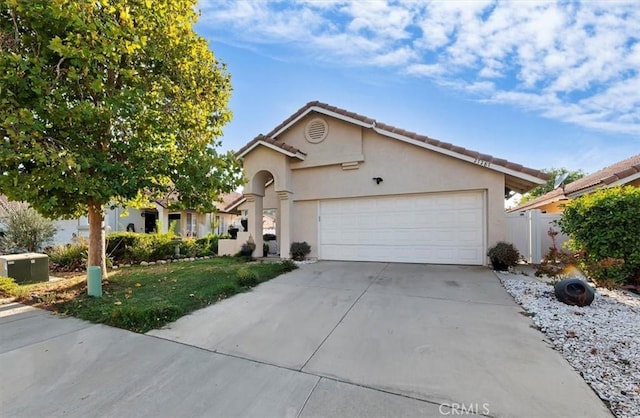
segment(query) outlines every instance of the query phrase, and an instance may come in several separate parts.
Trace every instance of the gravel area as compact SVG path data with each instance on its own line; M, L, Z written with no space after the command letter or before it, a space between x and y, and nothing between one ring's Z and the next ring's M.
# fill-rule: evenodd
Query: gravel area
M640 297L624 291L613 291L605 289L598 289L593 303L586 307L569 306L557 300L554 294L553 286L522 275L498 273L504 287L524 309L536 327L546 334L553 347L559 351L610 408L617 417L640 417Z

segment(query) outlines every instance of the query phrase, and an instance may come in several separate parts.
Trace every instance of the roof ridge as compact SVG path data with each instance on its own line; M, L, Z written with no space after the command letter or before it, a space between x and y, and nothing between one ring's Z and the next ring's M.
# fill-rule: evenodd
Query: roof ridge
M315 100L307 103L265 135L260 135L238 150L236 155L241 155L251 149L260 140L264 141L288 151L307 155L304 152L277 139L278 135L293 122L314 108L319 108L362 123L368 125L378 133L385 132L389 134L401 136L411 140L420 142L441 150L474 159L482 164L492 164L547 181L549 176L540 170L527 167L493 156L445 142L420 134L380 122L372 118Z

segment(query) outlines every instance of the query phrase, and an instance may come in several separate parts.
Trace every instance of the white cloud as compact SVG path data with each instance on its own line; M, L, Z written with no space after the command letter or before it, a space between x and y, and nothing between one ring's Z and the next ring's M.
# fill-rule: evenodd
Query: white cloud
M593 129L634 135L640 133L640 31L640 10L635 0L627 1L552 2L548 1L507 2L471 0L466 1L302 0L295 2L259 0L244 1L217 0L202 2L203 16L202 22L221 38L226 37L249 46L266 43L283 44L296 48L306 57L312 56L340 65L360 65L392 68L407 76L426 77L434 81L466 92L476 99L520 106L548 117Z

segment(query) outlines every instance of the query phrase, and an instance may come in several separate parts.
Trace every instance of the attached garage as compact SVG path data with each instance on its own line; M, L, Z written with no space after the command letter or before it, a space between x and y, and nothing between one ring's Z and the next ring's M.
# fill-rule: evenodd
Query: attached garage
M262 219L265 209L276 213L276 235L281 257L288 258L291 242L307 242L311 248L310 258L324 260L369 261L473 265L487 265L487 249L505 238L506 226L504 198L512 192L524 193L547 180L547 176L540 171L385 124L355 113L319 102L311 102L300 109L267 134L256 137L237 152L249 181L244 190L245 201L238 206L248 219L248 232L261 250L263 233Z
M329 260L402 262L419 263L483 265L485 257L485 199L483 190L459 192L344 199L333 199L320 201L319 218L319 258Z

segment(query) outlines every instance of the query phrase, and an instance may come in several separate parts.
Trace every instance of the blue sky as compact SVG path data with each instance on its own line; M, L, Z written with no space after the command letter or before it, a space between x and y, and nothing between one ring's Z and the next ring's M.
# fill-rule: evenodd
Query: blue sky
M467 1L303 0L297 2L252 0L202 0L199 5L203 13L196 30L207 39L217 58L228 65L234 91L229 105L235 117L224 129L223 148L236 150L260 133L266 133L309 101L317 100L350 110L398 127L535 168L564 167L591 172L640 152L640 9L636 0L625 2L501 2L474 0Z

